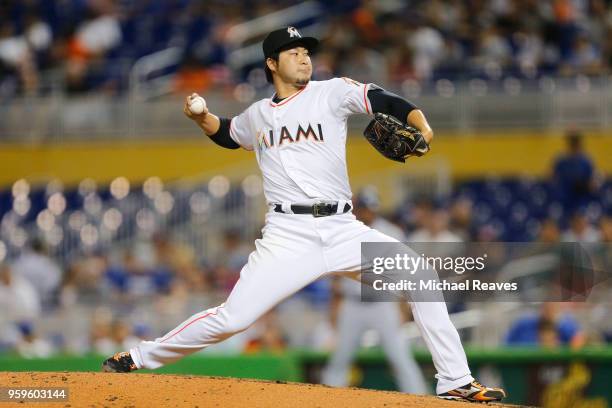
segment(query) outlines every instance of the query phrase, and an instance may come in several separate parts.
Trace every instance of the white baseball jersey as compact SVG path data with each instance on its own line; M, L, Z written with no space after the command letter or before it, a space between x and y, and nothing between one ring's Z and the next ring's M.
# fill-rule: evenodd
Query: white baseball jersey
M370 85L357 82L347 78L335 78L327 81L310 81L305 87L278 103L273 102L273 98L260 100L232 119L230 129L231 138L247 150L255 150L259 166L262 172L265 196L268 203L279 202L308 203L314 199L351 200L351 190L349 185L346 162L347 119L353 113L372 113L367 94Z

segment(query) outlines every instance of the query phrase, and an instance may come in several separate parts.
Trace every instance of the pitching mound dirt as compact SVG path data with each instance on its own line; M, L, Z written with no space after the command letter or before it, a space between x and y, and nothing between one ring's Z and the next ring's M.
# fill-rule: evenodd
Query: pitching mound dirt
M352 407L381 407L458 408L465 407L474 408L475 404L441 400L434 397L408 395L395 392L388 392L359 389L336 389L324 386L306 384L269 382L226 378L141 374L127 374L48 372L0 372L0 387L13 387L17 388L30 387L66 387L69 391L69 400L55 403L32 403L36 407L157 407L178 406L207 408L212 407L289 407L293 408L304 407ZM12 403L0 402L1 407L23 407L25 403Z

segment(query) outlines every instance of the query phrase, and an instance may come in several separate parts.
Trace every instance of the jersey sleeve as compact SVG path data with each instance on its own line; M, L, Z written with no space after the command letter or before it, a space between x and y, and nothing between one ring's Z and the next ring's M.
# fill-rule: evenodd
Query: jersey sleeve
M346 77L330 79L330 107L340 116L346 117L355 114L372 114L371 105L367 95L368 91L373 84L364 84Z
M251 124L249 118L249 108L239 115L232 118L230 124L230 137L238 144L243 148L250 151L253 150L253 133L251 128Z

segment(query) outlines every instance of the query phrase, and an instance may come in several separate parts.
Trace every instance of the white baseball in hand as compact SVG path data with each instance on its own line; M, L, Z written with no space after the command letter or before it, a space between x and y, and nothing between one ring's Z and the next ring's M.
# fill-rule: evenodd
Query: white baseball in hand
M206 103L205 99L200 96L197 96L192 98L189 104L189 110L194 114L202 114L206 108Z

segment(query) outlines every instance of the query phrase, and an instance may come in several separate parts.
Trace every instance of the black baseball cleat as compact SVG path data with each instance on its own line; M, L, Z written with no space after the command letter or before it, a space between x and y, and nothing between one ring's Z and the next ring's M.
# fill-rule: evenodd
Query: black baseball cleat
M504 390L500 388L493 388L485 386L476 381L472 381L472 382L452 390L438 395L439 398L450 400L464 400L474 402L493 402L500 401L507 396Z
M115 354L111 357L105 360L102 365L102 372L126 373L137 370L136 364L134 362L129 352L120 352Z

